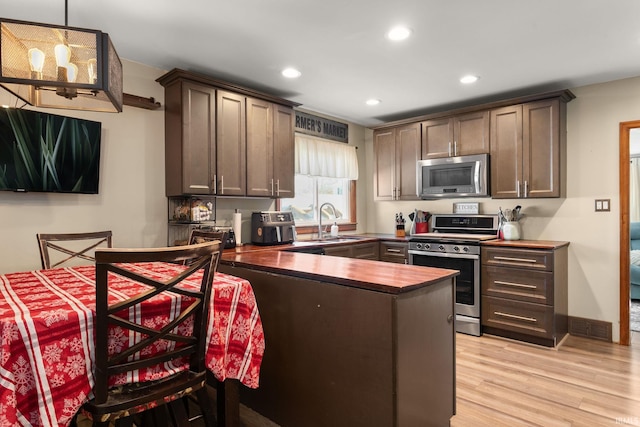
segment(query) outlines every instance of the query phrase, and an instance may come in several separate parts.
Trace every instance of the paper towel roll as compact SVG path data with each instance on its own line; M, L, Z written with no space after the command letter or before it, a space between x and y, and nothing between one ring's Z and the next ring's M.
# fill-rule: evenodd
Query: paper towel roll
M233 223L232 227L235 235L235 239L237 244L240 245L242 241L241 236L241 224L242 218L241 213L236 210L236 211L233 215Z

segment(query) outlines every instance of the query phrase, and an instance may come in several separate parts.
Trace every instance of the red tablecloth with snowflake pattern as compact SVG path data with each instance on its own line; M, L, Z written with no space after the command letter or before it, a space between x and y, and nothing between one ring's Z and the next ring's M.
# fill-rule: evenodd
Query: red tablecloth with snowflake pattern
M94 355L93 323L95 311L95 271L93 265L0 275L0 324L2 336L0 351L0 426L66 426L90 393L94 382L92 371ZM258 387L260 366L265 345L262 326L254 295L250 283L244 279L216 272L214 280L209 321L209 339L206 360L208 367L220 382L231 377L252 388ZM148 273L160 277L167 276L181 266L157 263L144 265ZM119 289L122 295L136 293L138 284L132 283ZM146 379L141 372L141 382Z

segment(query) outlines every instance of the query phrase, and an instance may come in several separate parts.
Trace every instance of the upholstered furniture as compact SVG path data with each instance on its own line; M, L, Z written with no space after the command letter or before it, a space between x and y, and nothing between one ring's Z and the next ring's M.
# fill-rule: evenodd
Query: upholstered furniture
M631 251L630 258L630 295L631 299L640 299L640 222L632 222L630 225L630 247Z

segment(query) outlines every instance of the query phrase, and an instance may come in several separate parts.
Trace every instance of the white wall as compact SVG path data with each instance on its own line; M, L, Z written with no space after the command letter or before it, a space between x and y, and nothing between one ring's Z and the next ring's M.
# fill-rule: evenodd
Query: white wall
M78 117L102 122L102 136L99 195L0 192L0 273L28 270L40 268L40 262L36 239L36 232L81 232L111 229L114 234L114 246L127 247L147 247L165 245L167 233L167 206L164 181L164 113L162 109L153 111L125 106L123 113L76 112L69 110L42 110L55 114ZM124 73L124 92L140 96L153 97L164 105L164 89L154 80L165 72L128 61L123 61ZM23 103L0 88L0 104L20 107Z
M526 217L522 224L524 238L569 241L569 315L607 321L613 323L613 340L619 341L619 193L618 188L619 170L619 122L640 120L640 77L607 83L570 89L577 97L568 104L567 167L567 195L566 199L505 200L477 199L484 213L496 213L499 206L512 208L519 203ZM367 132L367 196L371 206L367 219L367 231L374 232L393 233L395 213L401 211L406 215L416 208L438 213L450 213L453 201L373 202L372 131ZM611 212L594 212L595 198L611 199Z

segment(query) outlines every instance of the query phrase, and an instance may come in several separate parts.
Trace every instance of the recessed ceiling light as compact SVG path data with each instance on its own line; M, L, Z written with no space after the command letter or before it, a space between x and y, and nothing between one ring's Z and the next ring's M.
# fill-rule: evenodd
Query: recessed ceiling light
M381 100L377 99L370 99L366 101L366 105L373 106L380 104Z
M460 82L464 84L470 84L476 82L479 78L478 76L470 75L466 75L460 79Z
M411 34L411 29L408 28L403 26L399 26L392 28L387 34L387 38L394 41L399 41L407 39Z
M294 68L287 68L282 71L282 75L285 77L290 78L297 78L301 76L301 72L298 70Z

